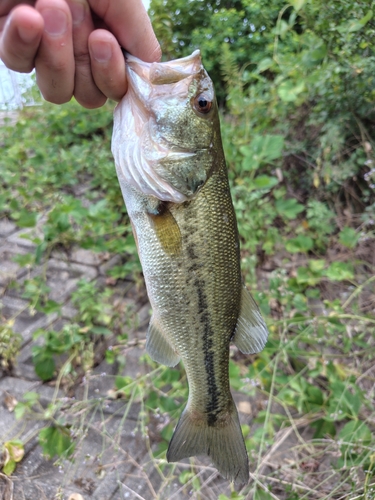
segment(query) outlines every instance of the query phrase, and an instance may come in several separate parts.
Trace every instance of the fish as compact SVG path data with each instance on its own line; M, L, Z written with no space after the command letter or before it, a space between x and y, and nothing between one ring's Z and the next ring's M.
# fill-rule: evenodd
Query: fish
M267 326L255 301L243 283L240 265L240 243L235 213L232 201L221 137L219 115L213 84L201 61L200 51L196 50L190 56L166 62L146 63L128 53L126 59L127 93L114 112L112 148L118 179L131 223L142 267L152 313L146 339L146 350L153 360L171 367L182 361L186 372L189 390L188 400L174 431L166 455L168 462L177 462L187 457L207 455L224 479L245 485L249 480L249 462L236 407L230 391L229 376L229 354L232 341L243 354L258 353L264 348L268 335Z

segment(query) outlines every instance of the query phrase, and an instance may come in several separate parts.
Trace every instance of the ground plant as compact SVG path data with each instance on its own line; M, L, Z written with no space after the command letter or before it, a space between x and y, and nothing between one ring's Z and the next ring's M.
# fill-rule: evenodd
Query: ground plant
M21 111L16 125L1 127L0 190L0 221L12 221L32 243L31 251L17 255L14 263L27 271L23 280L9 280L1 290L2 298L15 289L32 314L57 314L53 328L41 328L33 333L32 359L37 377L55 388L54 397L46 405L37 392L27 392L13 407L17 420L30 419L43 423L36 431L42 452L53 460L73 462L96 414L105 422L100 410L109 398L117 404L125 422L134 407L138 412L137 428L149 448L149 466L157 470L158 486L150 483L147 498L246 499L266 500L327 499L348 500L375 499L375 37L374 2L366 1L269 0L261 2L247 0L211 1L152 0L150 14L166 58L183 56L200 47L205 64L217 87L221 111L222 133L241 241L241 257L244 279L262 310L271 335L263 352L247 357L231 346L230 380L241 415L242 428L250 461L251 483L239 492L221 482L208 463L193 459L180 467L166 462L165 452L188 393L183 368L167 368L152 362L143 349L144 339L133 338L141 322L135 303L146 304L141 268L119 187L110 150L113 102L97 110L84 110L74 101L60 107L45 103ZM69 322L58 322L65 303L51 298L45 266L54 255L69 255L78 249L95 253L107 262L116 257L103 278L78 281L69 299L76 312ZM13 329L15 318L0 311L0 373L12 373L22 341ZM23 458L27 442L11 432L1 441L3 474L12 475ZM98 376L93 369L104 359L114 368L109 393L87 397ZM129 353L139 348L139 370L128 373ZM137 291L133 304L124 299L129 283ZM173 483L175 496L168 496Z

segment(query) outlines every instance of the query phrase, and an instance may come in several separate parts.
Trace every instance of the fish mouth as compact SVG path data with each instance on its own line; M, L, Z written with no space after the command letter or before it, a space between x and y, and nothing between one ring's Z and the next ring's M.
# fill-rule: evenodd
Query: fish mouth
M150 87L150 85L162 85L178 83L180 81L193 76L200 72L202 67L200 50L196 50L190 55L182 58L167 62L161 62L147 63L128 53L125 53L125 58L128 69L128 73L131 79L136 75ZM136 78L132 83L138 86L139 83ZM144 90L141 85L140 91Z
M200 51L196 50L189 56L171 61L165 62L161 62L147 63L130 54L125 53L126 68L128 83L128 88L137 100L139 106L147 110L149 106L150 101L156 99L161 100L171 95L171 86L173 86L173 97L183 99L187 95L189 87L193 79L197 77L203 68L202 64Z

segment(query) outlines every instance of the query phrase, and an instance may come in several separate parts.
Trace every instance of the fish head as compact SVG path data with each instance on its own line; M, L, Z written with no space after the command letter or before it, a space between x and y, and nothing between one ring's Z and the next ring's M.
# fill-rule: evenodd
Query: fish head
M130 55L126 57L126 66L128 86L128 92L115 110L112 146L120 182L126 182L144 194L154 196L159 200L180 203L193 198L209 178L215 159L214 149L215 139L215 132L218 128L219 119L213 84L201 62L199 50L187 57L168 62L158 63L146 63Z

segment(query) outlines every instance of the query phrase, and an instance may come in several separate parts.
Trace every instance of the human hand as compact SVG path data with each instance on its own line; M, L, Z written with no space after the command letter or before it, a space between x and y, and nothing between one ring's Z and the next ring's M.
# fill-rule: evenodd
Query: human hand
M135 56L148 62L160 60L161 51L145 8L140 0L25 0L10 0L1 0L0 5L0 57L8 68L18 72L30 72L35 66L37 83L44 98L48 101L59 104L69 101L73 95L82 106L89 108L95 108L103 105L108 98L119 101L127 91L124 56L121 51L121 46Z

